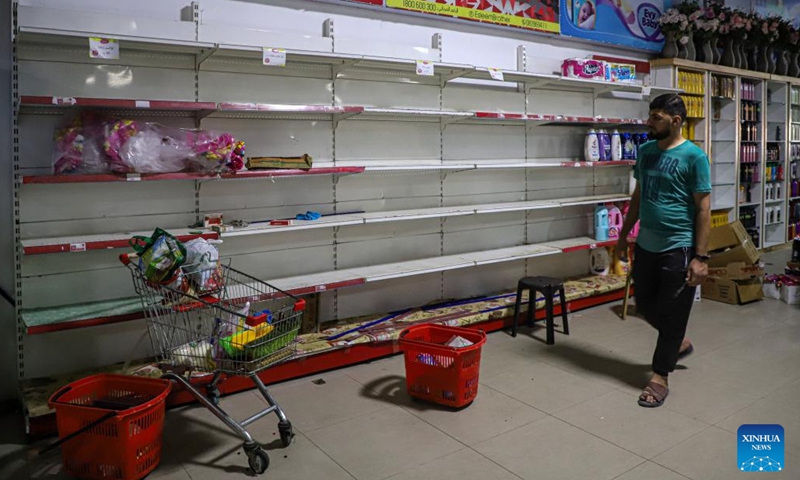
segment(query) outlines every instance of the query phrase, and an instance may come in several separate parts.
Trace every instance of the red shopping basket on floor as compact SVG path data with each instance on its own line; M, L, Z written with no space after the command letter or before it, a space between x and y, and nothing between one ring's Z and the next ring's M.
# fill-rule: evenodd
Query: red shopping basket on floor
M156 468L160 460L162 444L162 433L165 414L165 400L171 389L171 382L167 380L108 374L102 374L84 378L59 389L49 400L49 406L55 409L59 435L62 439L83 430L74 437L64 442L62 448L63 466L66 474L84 479L97 480L139 480Z
M407 385L407 390L410 396L457 408L463 407L471 403L477 395L478 388L481 348L486 340L486 334L482 331L437 325L424 324L407 328L400 335L399 343L404 353ZM456 335L472 342L472 345L460 348L451 347L446 345Z

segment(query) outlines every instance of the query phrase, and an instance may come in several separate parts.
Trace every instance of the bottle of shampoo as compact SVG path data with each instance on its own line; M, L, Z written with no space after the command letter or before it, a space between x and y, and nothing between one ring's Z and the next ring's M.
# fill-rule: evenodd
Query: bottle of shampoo
M586 136L585 143L585 160L591 162L596 162L600 160L600 152L599 139L597 134L594 129L590 129Z
M599 161L606 161L605 152L605 147L604 143L605 137L603 129L598 129L597 134L599 154Z
M620 134L617 130L613 130L611 137L611 161L618 161L622 160L622 142Z
M612 150L611 137L607 130L602 130L601 137L602 138L601 143L603 149L601 152L601 161L612 161Z

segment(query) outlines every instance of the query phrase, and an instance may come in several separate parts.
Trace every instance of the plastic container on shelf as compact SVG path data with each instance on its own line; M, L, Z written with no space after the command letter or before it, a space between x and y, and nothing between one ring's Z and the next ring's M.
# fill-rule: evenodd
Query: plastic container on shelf
M607 208L603 205L599 205L595 208L594 215L595 241L607 241L609 238L609 213Z
M459 408L469 405L478 394L481 350L486 340L484 331L430 324L423 324L406 328L399 336L399 345L404 353L406 376L407 392L412 397L452 407ZM472 345L458 348L445 345L456 335L472 343Z
M100 374L81 379L59 389L50 399L48 405L55 410L59 437L64 438L99 420L105 416L110 417L76 436L62 445L63 468L66 474L84 479L97 480L139 480L146 476L158 466L161 457L162 435L165 413L165 401L171 389L171 382L167 380L110 374Z

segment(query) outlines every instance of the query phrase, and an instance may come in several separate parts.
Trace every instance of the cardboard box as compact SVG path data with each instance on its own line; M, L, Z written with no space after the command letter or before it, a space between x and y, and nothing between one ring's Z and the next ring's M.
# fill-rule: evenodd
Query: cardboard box
M795 305L800 304L800 286L796 285L790 285L782 284L780 292L780 299L784 302L790 305Z
M735 262L722 267L709 267L708 276L716 278L732 280L747 280L753 278L762 278L765 274L765 272L761 265L748 265L742 262Z
M759 260L760 255L748 233L746 231L739 220L724 226L713 228L710 231L708 244L711 258L708 263L709 267L727 267L729 264L741 262L751 266Z
M761 280L757 278L739 281L709 277L702 283L702 296L707 299L735 305L748 303L763 299L763 294Z
M775 283L764 283L762 289L764 297L769 299L780 300L781 298L781 291L779 286Z

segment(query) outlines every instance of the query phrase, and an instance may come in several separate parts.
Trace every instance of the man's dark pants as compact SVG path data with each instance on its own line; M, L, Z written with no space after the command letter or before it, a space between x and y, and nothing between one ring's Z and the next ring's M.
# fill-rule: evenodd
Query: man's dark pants
M685 284L688 266L694 255L693 248L680 248L657 253L648 251L637 245L635 251L633 277L637 312L641 314L659 333L652 364L653 372L665 377L674 370L681 344L685 334L694 299L696 288Z

